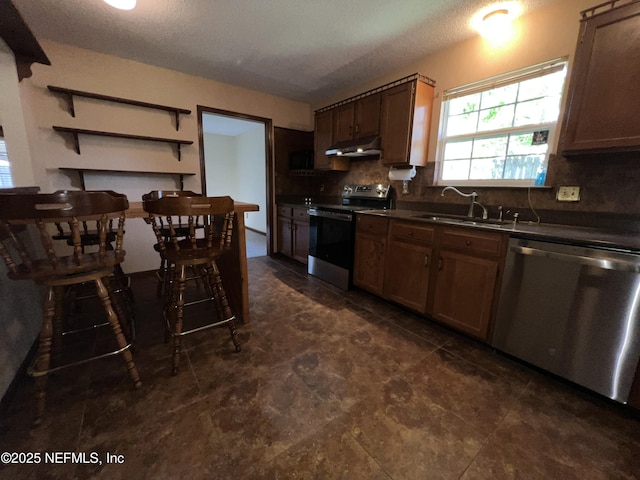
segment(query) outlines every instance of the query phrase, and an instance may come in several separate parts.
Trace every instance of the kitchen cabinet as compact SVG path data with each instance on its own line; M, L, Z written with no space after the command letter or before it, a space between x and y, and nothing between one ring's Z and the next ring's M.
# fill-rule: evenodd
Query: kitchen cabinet
M315 114L314 145L314 169L321 170L330 170L347 171L350 167L350 162L348 158L340 157L328 157L325 153L328 148L331 147L334 141L334 109L330 109Z
M334 119L334 143L375 136L379 134L380 124L380 114L381 94L377 93L363 97L354 101L346 103L335 108Z
M418 78L398 85L382 92L381 109L381 160L383 165L388 166L425 166L427 162L429 132L433 106L434 87Z
M294 259L304 264L308 264L309 240L309 215L306 207L298 207L278 206L278 214L277 218L278 232L278 252Z
M580 33L573 64L567 104L560 141L560 152L566 156L580 154L632 151L640 151L640 90L637 86L640 68L640 1L634 1L612 8L613 1L584 11Z
M441 227L440 232L439 245L434 272L434 283L430 297L427 313L435 319L482 340L487 340L490 323L494 315L496 304L494 300L497 295L499 266L504 256L504 247L506 243L504 235L490 232L481 232L463 228Z
M361 214L357 216L354 273L354 285L386 299L390 300L482 340L487 340L491 323L497 306L500 272L504 259L508 236L501 233L488 232L462 227L446 226Z
M385 258L387 241L388 219L381 217L358 215L356 221L356 234L355 247L353 284L374 294L382 296L385 272Z
M429 281L430 264L432 256L432 250L431 246L434 235L434 227L401 221L391 220L389 228L384 279L384 297L421 313L425 314Z

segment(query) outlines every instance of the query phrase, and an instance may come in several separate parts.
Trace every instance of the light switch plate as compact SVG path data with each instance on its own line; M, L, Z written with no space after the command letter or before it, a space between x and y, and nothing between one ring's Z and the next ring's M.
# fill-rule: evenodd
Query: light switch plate
M556 197L557 201L572 202L579 201L580 197L580 186L559 186Z

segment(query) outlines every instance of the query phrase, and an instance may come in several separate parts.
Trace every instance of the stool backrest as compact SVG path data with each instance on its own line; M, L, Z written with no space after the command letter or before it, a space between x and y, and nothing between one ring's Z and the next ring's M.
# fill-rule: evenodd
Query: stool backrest
M230 196L218 197L173 197L167 196L154 200L148 200L143 203L144 210L149 213L149 219L157 239L160 250L165 251L169 244L173 250L190 249L200 249L204 248L221 250L230 248L233 234L234 202ZM186 229L178 228L173 221L175 217L187 217ZM202 226L203 233L200 241L196 238L198 224Z
M201 195L192 191L184 190L156 190L143 195L142 198L143 202L147 202L167 197L200 197ZM164 224L164 220L160 217L158 220L163 235L168 241L168 229ZM177 223L180 232L184 232L183 218L179 216L174 219L174 224ZM196 227L200 229L199 219L197 219ZM148 218L144 220L148 223L151 223ZM179 235L180 236L186 236L184 235Z
M15 273L19 270L25 275L31 274L32 277L83 272L98 267L107 256L107 252L112 246L107 244L107 238L110 228L113 232L113 220L117 218L117 229L115 229L115 258L123 258L123 242L125 211L129 206L127 196L110 191L59 191L51 194L0 194L0 253L10 273ZM53 240L59 232L58 226L64 223L69 226L69 238L74 251L71 255L61 256L56 253ZM83 248L82 237L86 222L95 222L98 248L97 254L86 255ZM26 225L32 224L37 228L44 255L41 250L27 244L20 233ZM48 228L55 224L57 228Z

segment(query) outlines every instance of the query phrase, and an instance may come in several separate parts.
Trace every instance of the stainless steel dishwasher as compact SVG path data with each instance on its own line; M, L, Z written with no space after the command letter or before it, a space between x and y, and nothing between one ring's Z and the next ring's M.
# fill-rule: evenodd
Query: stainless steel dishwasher
M512 238L509 245L495 326L491 345L500 350L622 403L627 402L640 354L640 255L632 252L592 247L583 247L528 239Z

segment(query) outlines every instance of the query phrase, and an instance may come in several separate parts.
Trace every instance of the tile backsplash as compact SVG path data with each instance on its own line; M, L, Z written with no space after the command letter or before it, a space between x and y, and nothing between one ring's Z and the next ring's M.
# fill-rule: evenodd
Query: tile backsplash
M502 206L504 212L519 212L522 220L536 220L530 204L544 222L594 226L607 226L636 231L640 226L640 154L600 155L567 158L555 155L550 156L545 188L476 187L460 187L464 191L476 190L479 201L488 208L490 217L497 218L497 207ZM444 197L440 195L444 185L433 186L435 164L431 163L424 167L418 167L416 177L409 182L409 194L402 194L402 181L388 181L389 168L382 165L378 158L364 158L352 159L350 171L344 172L316 172L311 176L290 176L286 165L279 165L276 157L276 197L293 201L298 197L310 197L317 201L339 201L342 186L351 183L389 183L393 186L396 207L401 208L465 214L468 208L468 200L452 193ZM557 187L564 185L580 185L580 202L557 202L556 197Z

